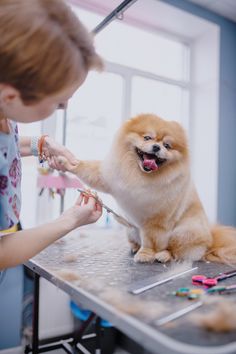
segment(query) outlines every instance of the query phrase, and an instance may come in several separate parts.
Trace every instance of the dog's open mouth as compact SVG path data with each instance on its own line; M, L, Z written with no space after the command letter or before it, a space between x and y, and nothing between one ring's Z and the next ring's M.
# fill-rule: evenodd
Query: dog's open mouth
M136 152L139 157L141 162L142 168L145 172L149 172L158 170L161 165L165 162L166 162L166 159L160 158L154 154L151 154L144 152L141 150L137 148L136 147Z

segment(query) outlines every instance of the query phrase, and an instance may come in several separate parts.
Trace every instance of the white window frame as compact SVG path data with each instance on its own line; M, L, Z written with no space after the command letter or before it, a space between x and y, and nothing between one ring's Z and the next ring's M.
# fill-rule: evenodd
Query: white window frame
M186 89L190 92L191 84L190 86L190 81L182 80L182 81L169 78L159 75L127 66L107 61L105 63L105 70L108 72L120 75L124 79L123 96L123 106L122 108L123 112L122 116L124 121L125 120L131 117L131 101L132 79L133 77L138 76L143 78L150 79L155 81L164 83ZM188 120L182 122L186 128L189 126Z

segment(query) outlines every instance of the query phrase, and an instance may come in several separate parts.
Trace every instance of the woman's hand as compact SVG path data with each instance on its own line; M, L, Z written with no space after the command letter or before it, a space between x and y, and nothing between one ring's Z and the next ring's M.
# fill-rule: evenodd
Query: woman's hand
M102 214L102 207L98 200L92 195L89 195L89 196L81 194L77 200L74 206L63 213L60 217L60 221L63 219L66 224L67 225L68 225L69 230L72 230L80 226L96 222L101 216Z
M60 158L63 157L65 158L70 167L76 166L78 164L78 160L76 158L67 148L60 144L56 142L50 137L46 136L48 137L45 137L45 141L43 147L42 146L43 152L43 153L50 167L59 171L65 172L67 170L66 166L60 163Z

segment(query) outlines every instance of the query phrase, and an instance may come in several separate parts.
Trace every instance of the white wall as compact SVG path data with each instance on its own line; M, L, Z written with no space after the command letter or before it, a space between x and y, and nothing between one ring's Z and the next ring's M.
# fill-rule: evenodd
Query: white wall
M220 34L218 25L211 25L201 36L196 38L192 43L191 80L191 102L190 113L191 117L190 124L190 144L192 152L192 171L195 183L208 216L211 222L215 222L217 217L218 179L218 154L219 136L218 132L219 126L219 56Z

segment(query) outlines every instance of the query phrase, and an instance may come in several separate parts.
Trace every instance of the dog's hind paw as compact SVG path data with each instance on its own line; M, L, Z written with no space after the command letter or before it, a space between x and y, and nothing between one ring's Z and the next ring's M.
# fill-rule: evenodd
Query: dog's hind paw
M170 252L166 250L162 250L164 251L157 252L155 255L155 258L158 262L165 263L171 260L172 258Z
M134 257L134 261L138 263L153 263L155 260L155 252L153 250L149 249L141 248L136 254Z

